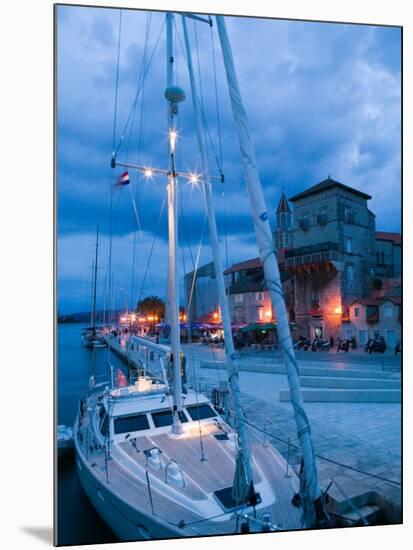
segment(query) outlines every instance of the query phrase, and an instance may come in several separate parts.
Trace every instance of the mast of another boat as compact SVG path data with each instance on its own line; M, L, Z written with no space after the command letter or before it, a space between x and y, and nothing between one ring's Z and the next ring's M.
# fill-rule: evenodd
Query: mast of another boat
M205 198L211 245L213 256L215 274L222 321L227 362L228 378L234 404L235 425L238 435L244 463L247 486L249 488L253 480L249 445L246 425L240 397L239 372L233 341L230 314L225 286L221 256L209 173L204 135L201 120L201 115L189 41L185 15L182 15L182 22L184 33L184 37L191 88L191 92L198 144L201 160L202 176L201 176Z
M99 227L97 224L96 237L95 253L94 272L93 297L92 318L92 328L95 328L96 320L96 304L97 282L97 277L98 261L99 231Z
M178 434L182 432L182 426L179 415L182 411L182 387L180 367L180 332L179 309L179 284L178 255L178 184L175 165L175 155L178 102L184 99L183 92L181 98L174 97L173 91L174 87L173 25L173 15L169 11L166 15L167 61L166 65L167 85L165 96L168 101L168 114L169 152L168 195L168 227L169 239L168 292L170 310L168 315L171 328L171 350L173 358L173 419L172 432Z

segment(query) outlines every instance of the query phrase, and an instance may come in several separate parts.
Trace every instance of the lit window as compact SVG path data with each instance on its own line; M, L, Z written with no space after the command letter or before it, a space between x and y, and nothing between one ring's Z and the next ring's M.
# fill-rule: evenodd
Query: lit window
M264 316L263 312L263 308L262 307L258 307L260 308L257 308L258 312L258 318L261 322L263 320Z

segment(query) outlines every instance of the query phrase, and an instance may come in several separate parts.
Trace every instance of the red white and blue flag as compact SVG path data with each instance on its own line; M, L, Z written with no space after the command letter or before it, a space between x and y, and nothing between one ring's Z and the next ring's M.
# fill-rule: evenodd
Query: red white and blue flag
M128 171L123 172L121 175L118 179L115 185L115 187L119 187L130 184L130 181Z

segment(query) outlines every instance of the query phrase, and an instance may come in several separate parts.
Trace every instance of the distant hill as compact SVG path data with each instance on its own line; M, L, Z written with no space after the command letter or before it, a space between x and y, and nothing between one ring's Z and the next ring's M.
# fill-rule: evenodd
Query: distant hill
M87 312L80 312L72 313L64 315L58 315L58 323L90 323L91 317L91 311ZM103 310L99 311L96 311L96 323L102 323L103 321L104 314ZM114 312L115 319L117 318L122 311L118 310ZM114 315L112 311L112 316Z

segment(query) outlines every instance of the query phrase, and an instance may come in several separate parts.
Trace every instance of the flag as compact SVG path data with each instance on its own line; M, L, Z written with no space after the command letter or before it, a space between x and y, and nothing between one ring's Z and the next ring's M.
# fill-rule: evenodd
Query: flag
M130 181L128 171L123 172L121 175L118 179L115 185L115 187L118 187L130 184Z

